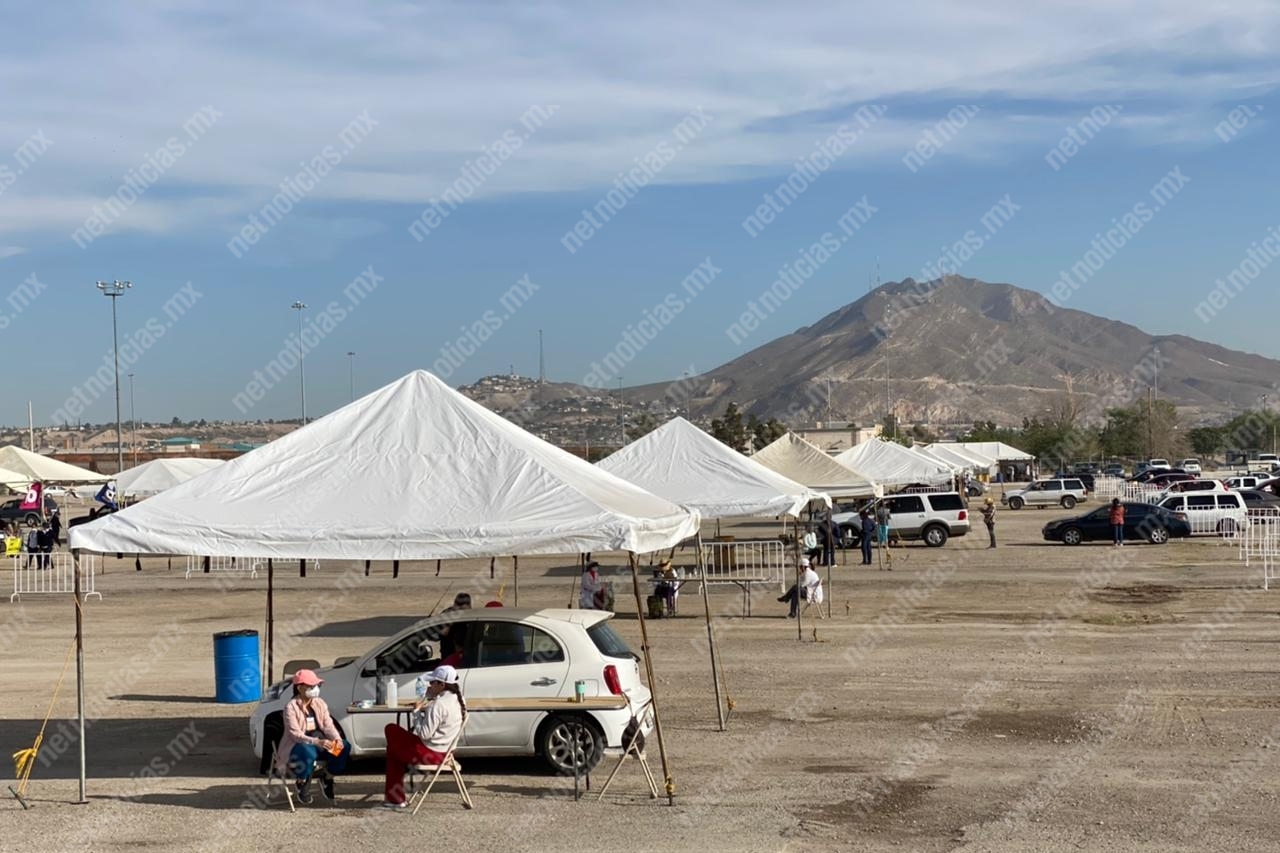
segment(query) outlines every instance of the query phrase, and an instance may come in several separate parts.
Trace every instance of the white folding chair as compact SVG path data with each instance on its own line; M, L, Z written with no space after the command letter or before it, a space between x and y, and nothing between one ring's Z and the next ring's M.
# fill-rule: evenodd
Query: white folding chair
M425 801L432 788L442 773L446 771L450 772L458 789L464 808L472 810L473 804L466 786L461 775L461 768L455 756L455 750L468 721L469 715L464 713L462 725L447 749L443 760L437 764L420 764L408 766L412 786L412 775L431 776L425 786L418 790L415 785L409 801L415 815Z
M267 782L268 788L267 797L271 796L271 787L274 782L278 782L282 789L291 812L296 813L292 780L292 775L287 763L287 756L285 767L280 767L274 757L271 762ZM328 773L327 767L318 760L313 768L313 780L321 773ZM271 744L272 755L275 755L278 744ZM336 805L332 801L329 805Z

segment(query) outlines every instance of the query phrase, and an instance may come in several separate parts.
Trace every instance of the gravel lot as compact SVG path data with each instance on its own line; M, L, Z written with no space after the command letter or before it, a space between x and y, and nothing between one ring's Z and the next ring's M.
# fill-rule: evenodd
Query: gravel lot
M916 544L893 550L893 571L861 567L854 551L832 573L831 620L803 622L803 643L772 589L755 596L753 618L739 619L740 593L716 586L711 595L733 709L726 733L717 730L700 600L686 590L678 617L649 623L676 806L648 800L638 768L625 769L604 803L573 801L565 784L531 761L464 761L477 809L465 812L446 786L416 818L372 809L381 797L381 763L360 763L340 782L338 806L241 808L260 786L246 731L250 705L213 704L212 633L264 626L265 579L185 577L162 559L107 561L97 586L106 598L85 605L90 803L76 806L76 749L57 732L74 714L74 670L64 686L43 749L52 762L33 773L28 812L6 795L0 851L143 849L188 851L331 850L551 850L990 850L1275 850L1279 735L1273 656L1280 636L1280 591L1262 592L1259 568L1244 568L1234 546L1209 537L1163 546L1056 545L1040 542L1040 525L1064 511L1003 510L995 552L976 534L932 550ZM397 580L383 564L344 601L333 585L346 567L330 563L300 579L296 567L276 572L277 660L357 654L459 590L490 598L488 561L403 566ZM68 597L29 597L0 609L0 753L31 745L73 633ZM564 607L576 589L576 560L526 558L520 562L520 604ZM638 650L639 630L628 579L615 624ZM726 528L740 538L777 534L777 522ZM185 738L192 748L177 761L168 749ZM607 565L625 566L624 557L595 555Z

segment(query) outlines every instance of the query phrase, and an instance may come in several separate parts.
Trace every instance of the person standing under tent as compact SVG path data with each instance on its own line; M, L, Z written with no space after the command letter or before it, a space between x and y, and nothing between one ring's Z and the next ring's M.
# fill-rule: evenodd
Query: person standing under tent
M603 585L599 576L599 562L591 561L586 564L581 578L579 605L580 609L603 609Z
M837 527L833 519L832 511L829 507L823 515L820 523L819 532L822 545L822 557L821 564L831 568L836 565L835 553L838 534Z
M872 565L872 551L873 539L876 534L876 523L868 507L863 507L859 514L861 529L860 543L862 558L862 565Z
M882 500L878 505L875 511L875 515L877 531L877 541L880 546L887 547L889 540L889 529L892 518L892 514L887 502Z
M54 547L62 547L61 536L62 524L59 511L56 507L52 512L49 518L49 526L52 534Z
M996 514L996 509L992 497L987 497L984 501L982 512L983 520L988 532L990 541L989 548L996 548L995 524Z

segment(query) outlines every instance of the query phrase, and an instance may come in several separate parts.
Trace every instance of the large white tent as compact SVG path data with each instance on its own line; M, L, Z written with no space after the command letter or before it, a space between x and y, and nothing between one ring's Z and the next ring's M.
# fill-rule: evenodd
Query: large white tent
M837 461L816 446L793 433L789 432L752 455L753 460L790 479L833 496L868 497L882 493L880 487L868 476Z
M30 481L64 484L87 483L99 483L109 481L110 476L72 465L52 457L34 453L15 445L0 447L0 467L25 476Z
M224 464L225 460L189 457L155 459L125 471L117 477L117 494L124 497L152 497L209 470Z
M883 486L902 486L913 484L941 485L953 481L954 474L951 467L922 455L900 444L880 439L874 439L857 445L836 456L835 461L860 471Z
M959 442L960 446L969 452L974 452L998 462L1030 462L1035 460L1035 456L999 441L990 441L986 442Z
M996 464L995 460L972 451L957 443L950 443L938 442L927 446L924 450L943 461L968 470L993 472L992 467Z
M0 486L7 486L15 488L24 487L30 484L32 480L28 475L5 468L0 468Z
M696 510L705 518L796 515L813 500L830 506L830 498L782 475L727 446L684 418L677 417L597 463L598 467L678 504Z
M426 371L417 371L309 425L148 500L71 531L71 548L86 551L302 559L416 560L616 550L646 552L669 547L698 532L699 515L652 494L534 436L459 393Z

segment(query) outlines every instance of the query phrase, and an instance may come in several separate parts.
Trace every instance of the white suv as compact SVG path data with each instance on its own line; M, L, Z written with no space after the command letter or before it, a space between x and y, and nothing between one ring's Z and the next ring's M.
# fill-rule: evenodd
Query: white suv
M971 528L966 501L956 492L923 492L892 495L874 501L870 506L872 518L881 502L890 509L889 533L891 538L903 540L920 540L930 547L941 547L951 537L968 535ZM838 527L842 543L846 547L857 547L862 537L860 518L855 510L832 515L832 520Z
M541 697L572 700L576 681L585 681L586 696L626 695L629 707L610 711L575 711L568 701L563 711L500 712L472 711L458 751L459 755L538 755L559 773L573 773L573 743L584 721L593 743L583 744L591 767L600 761L605 749L621 749L635 715L650 700L650 691L641 682L637 657L607 622L614 614L595 610L485 608L444 614L416 623L365 654L316 672L324 680L320 693L356 757L385 754L384 726L395 721L395 714L349 714L346 709L356 701L376 699L378 681L394 676L400 697L413 697L417 677L435 668L448 653L462 652L458 670L464 699ZM248 720L252 747L264 773L283 730L282 709L293 696L289 680L274 684ZM646 708L639 725L643 737L653 729L653 714Z
M1073 509L1077 503L1087 500L1088 491L1081 480L1074 478L1065 478L1037 481L1024 488L1012 490L1001 496L1001 503L1007 503L1010 509L1017 510L1025 506L1038 506L1042 507L1059 505L1066 509Z
M1217 533L1224 536L1230 536L1249 525L1246 503L1237 491L1201 491L1175 494L1165 498L1159 505L1177 514L1191 525L1192 533Z
M1200 475L1202 472L1202 468L1198 459L1192 458L1188 458L1180 461L1176 467L1180 468L1190 474Z

